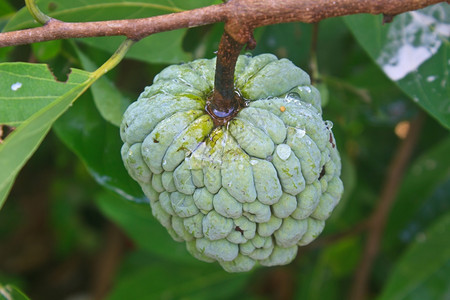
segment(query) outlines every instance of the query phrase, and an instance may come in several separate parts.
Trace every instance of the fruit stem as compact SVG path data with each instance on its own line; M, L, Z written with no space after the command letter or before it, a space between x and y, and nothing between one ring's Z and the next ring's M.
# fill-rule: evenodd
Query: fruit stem
M43 13L37 6L35 0L25 0L26 6L28 10L35 20L42 24L46 24L51 18Z
M216 126L224 125L238 113L239 109L243 107L244 101L236 91L234 85L234 75L236 63L241 50L245 44L240 43L225 31L221 39L217 55L214 85L214 91L207 104L206 109L213 119Z

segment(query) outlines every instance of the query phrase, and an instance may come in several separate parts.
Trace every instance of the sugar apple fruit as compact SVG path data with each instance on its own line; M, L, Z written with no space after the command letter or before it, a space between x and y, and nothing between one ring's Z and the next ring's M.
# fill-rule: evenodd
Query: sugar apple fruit
M322 120L319 91L311 85L309 75L286 59L277 59L274 55L264 54L253 57L242 54L237 61L235 73L235 87L246 101L246 105L226 126L215 126L212 118L205 110L207 98L212 92L214 84L215 59L200 59L189 63L169 66L156 76L153 82L125 112L120 133L124 143L121 153L125 166L131 177L137 181L150 201L152 213L176 241L186 241L187 250L195 257L206 262L218 261L227 272L249 271L257 263L266 266L282 265L291 262L296 255L298 247L308 244L320 234L328 217L341 198L343 186L340 176L341 164L330 122Z

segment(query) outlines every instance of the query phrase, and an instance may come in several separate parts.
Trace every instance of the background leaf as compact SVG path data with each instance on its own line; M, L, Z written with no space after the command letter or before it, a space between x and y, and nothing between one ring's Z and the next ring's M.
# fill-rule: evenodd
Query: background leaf
M24 293L14 286L8 285L4 286L0 284L0 299L3 300L29 300L29 299Z
M183 243L174 242L163 227L156 221L141 189L127 174L120 156L121 143L118 127L122 100L136 98L167 64L194 58L214 57L223 29L222 23L154 35L135 44L129 58L107 75L107 84L98 86L85 93L53 124L54 134L49 135L16 178L9 197L0 214L0 281L16 284L33 299L57 300L96 295L102 281L112 288L111 298L144 299L154 291L156 297L183 299L280 299L345 299L348 295L364 249L365 233L357 230L373 212L393 153L400 140L395 131L399 124L409 122L421 109L400 86L404 80L415 86L421 86L427 96L441 93L440 104L444 105L449 91L436 86L435 71L446 73L448 59L436 63L435 58L449 45L444 36L437 52L416 70L396 82L389 79L375 60L382 53L397 53L385 48L399 40L396 36L408 33L411 19L396 16L401 24L381 26L381 17L355 16L358 35L353 35L343 17L320 21L316 55L310 52L314 25L292 23L261 27L254 32L257 46L250 54L272 53L289 59L309 73L310 57L316 56L322 85L328 92L328 103L323 103L324 119L331 120L343 164L341 177L345 186L345 193L320 237L310 245L300 248L298 257L290 265L271 268L259 268L248 274L224 274L218 265L198 262L188 254ZM450 181L448 174L448 130L431 118L427 118L387 226L382 246L372 270L369 286L370 297L377 298L399 263L417 268L417 262L400 259L411 244L424 240L426 228L449 211ZM223 1L172 0L118 1L46 0L38 2L41 9L65 21L101 20L156 15L218 3ZM70 67L87 68L89 63L99 65L109 57L121 37L113 38L106 37L62 42L58 45L41 44L0 49L0 61L46 61L57 78L64 78ZM448 285L440 274L450 273L444 263L438 271L420 281L413 294L421 300L447 293ZM10 20L7 29L37 26L25 9L14 15L24 1L0 0L0 6L8 2L6 15L0 7L0 30ZM440 28L431 27L422 29L426 35L417 33L417 49L423 44L430 46ZM32 109L23 117L0 113L0 118L22 122L36 110ZM109 279L97 274L121 264L118 276L108 271ZM101 103L112 96L114 100L110 106ZM82 60L75 50L74 44L83 52ZM420 41L421 36L430 37L431 41ZM365 50L380 50L373 56ZM6 84L6 92L17 80ZM106 192L96 181L113 192ZM396 35L389 38L390 27Z
M91 87L94 101L97 108L103 118L116 126L120 126L123 114L130 103L130 101L123 96L120 92L106 76L101 76ZM76 47L76 51L80 59L83 68L89 71L94 71L98 68L81 50Z
M360 15L346 16L344 20L360 44L385 73L392 80L415 102L423 108L446 127L450 129L450 87L448 83L450 48L449 38L450 34L450 5L442 3L417 11L409 12L396 16L392 23L382 25L382 16Z
M202 264L191 256L187 251L184 243L174 241L163 226L152 216L150 205L146 203L132 203L121 198L116 195L108 193L103 193L97 197L97 203L101 211L109 218L121 226L139 247L166 259L191 264L191 265Z
M15 177L14 177L10 179L10 181L5 183L4 187L0 189L0 209L2 208L5 201L14 183L15 179Z
M193 267L188 265L176 264L161 260L157 260L143 252L136 252L129 254L124 261L118 278L118 282L107 299L113 300L118 299L194 299L199 300L228 299L232 299L236 297L242 299L239 291L245 284L249 274L233 274L227 273L216 265L205 263Z
M431 204L433 199L431 197L438 187L450 179L450 138L447 137L440 143L431 148L412 163L406 176L402 183L395 203L390 214L384 239L385 246L392 250L396 248L400 242L404 244L410 242L417 233L423 229L424 224L423 216L428 215L425 221L429 222L444 213L450 209L450 203L448 205L449 193L440 195L440 201L434 200L437 206L433 209L426 204Z
M6 21L15 11L13 7L9 3L4 1L0 1L0 30L6 22Z
M392 274L389 279L385 288L379 299L381 300L412 299L447 299L450 292L450 280L448 276L450 269L450 240L448 237L448 230L450 227L450 214L448 213L440 218L426 231L418 235L416 240L404 254L400 259Z
M22 63L5 63L0 65L0 74L4 77L0 82L4 85L0 88L5 91L3 108L8 107L15 117L9 121L20 125L10 134L0 146L0 195L6 196L11 186L11 182L25 163L34 152L50 129L53 123L89 85L91 80L89 72L73 69L68 81L64 83L55 81L46 66ZM34 107L35 113L31 110L26 110L26 115L20 115L20 111L23 106L20 101L24 99L31 100L36 99L39 104ZM3 197L0 202L4 201Z
M2 92L0 96L0 124L5 124L17 127L35 113L53 102L60 96L66 92L82 83L87 79L89 73L79 70L75 70L68 82L58 82L46 65L37 65L22 63L5 63L0 65L0 89Z
M125 198L137 202L148 202L148 200L143 194L139 186L128 174L123 164L120 154L120 149L123 143L120 138L118 128L106 122L100 115L96 108L90 93L85 93L73 106L73 107L56 122L53 128L58 136L85 164L97 182Z
M39 43L35 43L31 45L33 52L33 53L38 60L43 61L47 61L56 57L60 53L61 49L62 41L60 40L54 40L52 41L43 42ZM90 70L93 71L95 70Z

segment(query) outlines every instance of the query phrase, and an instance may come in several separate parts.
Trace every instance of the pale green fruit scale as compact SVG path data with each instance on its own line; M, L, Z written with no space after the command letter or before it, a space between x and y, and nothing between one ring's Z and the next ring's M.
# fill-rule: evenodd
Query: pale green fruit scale
M246 106L225 126L215 127L212 117L205 111L206 101L212 92L214 84L215 59L201 59L188 63L169 66L156 76L153 82L125 112L120 133L124 143L121 153L125 166L131 177L138 182L149 199L153 214L175 240L186 242L187 249L194 257L207 262L218 261L227 272L249 271L257 264L268 266L288 264L296 257L298 247L309 244L321 233L328 218L342 196L341 163L333 134L331 122L322 120L320 93L311 85L309 75L286 59L278 59L269 53L253 57L242 54L237 61L235 73L235 87L246 101Z

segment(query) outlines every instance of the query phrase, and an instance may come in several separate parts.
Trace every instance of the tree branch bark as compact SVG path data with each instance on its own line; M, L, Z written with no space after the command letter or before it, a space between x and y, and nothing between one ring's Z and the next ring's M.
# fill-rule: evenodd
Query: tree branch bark
M294 0L277 1L273 0L231 0L226 3L182 12L140 19L116 20L96 22L90 22L70 23L52 19L43 26L31 29L0 33L0 47L12 46L59 39L110 36L124 36L134 40L138 40L155 33L184 28L194 27L221 22L226 22L226 30L238 43L245 44L250 40L253 28L279 23L296 22L314 23L327 18L361 13L395 15L404 12L418 9L441 2L450 2L443 0L307 0L302 1Z
M225 21L223 11L223 5L214 5L203 8L177 13L157 16L148 18L136 19L116 20L93 22L85 22L73 23L52 19L43 26L35 28L9 32L0 33L0 47L26 44L59 39L112 36L125 36L130 39L134 40L138 40L155 33L163 32L183 28L195 27Z

